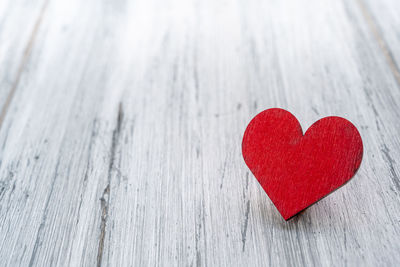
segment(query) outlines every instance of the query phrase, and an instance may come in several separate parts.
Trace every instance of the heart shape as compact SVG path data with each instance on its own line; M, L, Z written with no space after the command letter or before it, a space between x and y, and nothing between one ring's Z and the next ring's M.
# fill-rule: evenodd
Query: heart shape
M289 219L298 213L327 195L347 182L355 174L361 163L363 152L363 146L361 137L355 126L349 121L343 118L333 116L323 118L314 123L303 135L301 126L297 119L288 111L277 108L272 108L261 112L252 119L245 131L242 143L242 152L245 162L285 220Z

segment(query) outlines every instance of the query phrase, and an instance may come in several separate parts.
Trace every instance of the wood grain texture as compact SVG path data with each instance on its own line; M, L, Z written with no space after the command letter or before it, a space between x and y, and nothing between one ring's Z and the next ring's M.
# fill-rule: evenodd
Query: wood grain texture
M399 82L392 65L398 63L398 18L390 11L399 5L393 1L385 0L380 11L372 1L258 1L106 1L51 0L13 6L14 1L3 1L0 9L1 37L7 44L0 43L0 83L9 85L0 89L1 109L9 98L0 133L0 265L169 266L303 266L393 266L400 262L400 200L400 172L397 161L400 157ZM346 117L358 127L364 142L364 158L358 174L345 186L289 222L283 220L247 168L241 156L241 141L246 125L255 114L269 107L283 107L296 115L304 129L320 118L331 115ZM12 20L22 21L26 27L17 28Z
M33 4L25 0L19 0L15 1L1 1L0 6L0 63L1 61L0 70L0 127L2 123L12 100L16 89L20 82L23 71L30 67L26 64L30 55L44 12L46 9L48 1L44 1L40 0Z
M363 1L359 1L360 8L371 31L374 35L383 53L392 72L396 79L398 84L400 84L400 71L399 67L400 57L400 38L398 33L398 29L400 26L400 19L397 12L400 10L400 2L392 0L385 0L383 1L367 1L364 3Z

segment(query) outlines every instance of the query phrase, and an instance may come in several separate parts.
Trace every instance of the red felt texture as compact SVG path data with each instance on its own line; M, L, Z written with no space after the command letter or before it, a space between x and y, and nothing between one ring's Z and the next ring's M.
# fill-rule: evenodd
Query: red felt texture
M356 127L348 120L335 116L323 118L314 123L303 136L301 125L291 113L282 109L274 108L263 111L253 118L247 127L242 142L242 154L247 165L285 220L287 220L333 191L351 179L361 164L363 149L362 139Z

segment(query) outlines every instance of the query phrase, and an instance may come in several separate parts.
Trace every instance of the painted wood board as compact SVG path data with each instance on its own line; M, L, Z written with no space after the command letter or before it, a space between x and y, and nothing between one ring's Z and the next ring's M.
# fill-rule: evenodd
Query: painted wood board
M306 4L295 1L248 1L244 2L190 1L164 1L110 2L49 0L25 65L33 67L23 72L0 130L0 212L0 257L6 265L51 265L216 266L316 265L321 266L394 265L400 261L399 207L399 171L396 160L399 156L399 84L358 2L348 1L311 1ZM364 143L364 158L358 174L345 186L289 222L283 220L247 168L241 156L241 141L246 125L255 114L269 107L282 107L294 113L305 129L320 118L331 115L346 117L358 127ZM384 24L389 16L379 18Z
M367 0L369 1L359 1L359 5L365 18L381 49L393 74L394 74L399 85L400 83L400 71L399 67L400 57L400 38L399 34L400 20L398 13L400 9L400 2L395 0L373 1Z
M0 2L0 124L4 118L14 94L16 88L21 81L21 76L23 72L27 70L30 66L26 64L33 46L35 42L36 34L41 23L44 12L47 6L47 1L41 0L31 3L31 1L22 0L12 1L5 0Z

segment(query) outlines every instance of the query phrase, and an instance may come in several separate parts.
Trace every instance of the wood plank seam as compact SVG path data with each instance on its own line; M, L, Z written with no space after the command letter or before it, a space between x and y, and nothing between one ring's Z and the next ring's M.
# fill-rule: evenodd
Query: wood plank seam
M0 113L0 130L1 128L8 110L15 93L20 81L22 74L30 55L39 29L41 24L49 2L51 0L46 0L43 5L41 9L38 17L34 26L26 47L24 50L23 56L18 68L17 72L16 77L7 96L3 107Z
M363 16L367 23L368 27L372 33L384 55L385 59L389 66L391 71L395 78L397 85L400 86L400 72L399 68L394 59L393 55L386 42L381 31L380 31L376 22L368 8L363 2L362 0L356 0Z

